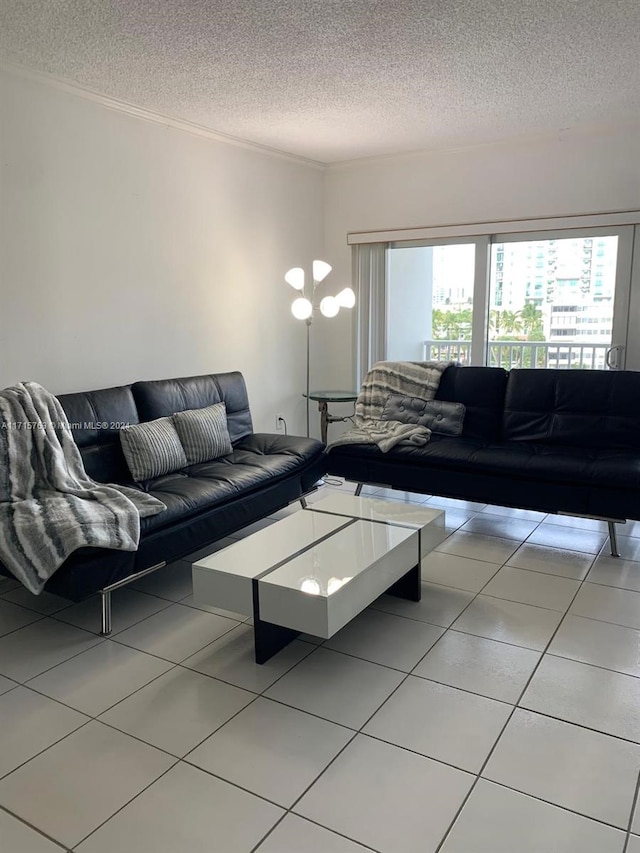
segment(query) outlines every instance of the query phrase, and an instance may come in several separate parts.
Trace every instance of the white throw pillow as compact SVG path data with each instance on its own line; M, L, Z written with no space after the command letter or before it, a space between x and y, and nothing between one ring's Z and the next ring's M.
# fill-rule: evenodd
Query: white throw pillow
M179 437L171 417L164 417L159 419L125 427L120 430L120 441L125 458L133 479L137 482L153 479L186 467L187 459Z
M196 409L175 413L172 418L189 464L207 462L232 453L232 447L227 425L226 410L226 404L222 402L200 409Z

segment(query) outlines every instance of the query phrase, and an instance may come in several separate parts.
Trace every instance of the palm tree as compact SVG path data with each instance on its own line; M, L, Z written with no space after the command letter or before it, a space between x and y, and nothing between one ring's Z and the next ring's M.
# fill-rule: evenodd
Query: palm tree
M520 313L524 332L526 336L527 340L534 341L538 340L540 341L544 340L543 325L543 314L539 307L533 302L527 302L524 306Z

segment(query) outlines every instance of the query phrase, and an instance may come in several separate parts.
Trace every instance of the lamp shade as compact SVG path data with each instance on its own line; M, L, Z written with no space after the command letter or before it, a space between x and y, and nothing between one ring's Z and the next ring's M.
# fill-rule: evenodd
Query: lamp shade
M285 281L296 290L303 290L304 286L305 276L303 268L299 267L296 267L289 269L285 275Z
M302 297L297 299L292 303L291 310L293 315L296 319L305 320L311 317L313 308L312 303L307 299Z
M338 313L341 307L335 297L327 296L322 299L320 303L320 310L323 315L328 318L335 317Z
M349 308L354 307L355 303L355 294L352 288L348 287L341 291L337 294L336 299L340 307Z
M313 260L313 278L316 283L322 282L327 275L331 272L332 268L330 264L321 260Z

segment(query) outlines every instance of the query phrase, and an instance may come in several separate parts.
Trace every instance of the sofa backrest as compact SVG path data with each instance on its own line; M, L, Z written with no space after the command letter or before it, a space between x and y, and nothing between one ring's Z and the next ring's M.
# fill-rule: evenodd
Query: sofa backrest
M513 369L509 374L505 405L503 439L510 441L532 441L553 444L564 444L589 448L625 447L640 448L640 372L630 371L527 369Z
M227 422L230 438L234 442L253 432L253 428L245 382L241 373L236 371L224 373L164 380L135 382L132 386L133 395L141 421L152 420L186 410L202 408L221 402L226 403Z
M508 375L502 368L449 366L443 373L435 399L464 403L466 410L463 429L463 437L490 441L499 439L502 426L504 403Z
M131 481L131 476L122 451L119 436L120 426L139 423L137 408L129 385L99 390L61 395L58 398L67 417L74 439L80 450L87 474L96 481L126 483Z

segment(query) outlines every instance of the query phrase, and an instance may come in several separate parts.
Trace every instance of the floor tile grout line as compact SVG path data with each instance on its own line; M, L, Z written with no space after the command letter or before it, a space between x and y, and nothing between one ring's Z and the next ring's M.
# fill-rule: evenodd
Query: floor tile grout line
M214 676L209 673L187 666L185 662L188 658L184 661L177 665L188 671L195 672L213 679L227 685L246 690L250 692L257 692L250 688L244 687L234 682L228 681L222 678L218 675ZM311 648L300 660L296 661L270 684L258 693L257 696L262 696L278 681L316 650L321 647L310 643L304 643Z
M248 851L248 853L255 853L264 842L285 819L290 815L292 815L310 823L362 847L363 849L372 853L385 853L375 848L371 847L367 844L361 841L354 839L335 829L328 827L309 817L301 815L288 809L271 829L261 838L257 844Z
M439 680L431 676L424 676L412 671L410 675L415 678L445 687L457 690L477 697L482 698L506 705L513 705L513 703L505 699L499 698L482 693L480 693L476 690L472 690L466 687L462 687ZM533 652L541 656L541 653L528 649L523 650ZM435 643L434 645L427 654L435 649ZM522 647L515 647L513 648L523 649ZM481 639L488 639L486 638L478 638Z
M116 634L113 638L109 637L103 639L109 639L113 642L125 647L148 654L161 660L174 664L181 664L190 657L200 652L208 646L225 636L238 627L245 624L244 622L237 622L212 640L207 641L204 645L191 652L179 661L170 660L169 658L164 658L157 654L126 643L118 638L119 634ZM137 623L129 627L137 627L138 624L142 624L146 618ZM228 617L220 617L225 619Z
M365 663L372 664L402 675L406 675L411 674L409 670L394 667L389 664L384 664L369 658L363 657L347 651L330 647L323 644L315 648L322 648L326 651L336 653L355 660L359 660ZM417 624L423 624L430 627L441 628L444 633L445 629L440 626L431 625L431 623L425 623L417 622ZM425 653L422 657L427 654L433 646L440 638L439 636ZM378 612L386 612L384 611L375 611Z
M74 606L78 603L67 599L68 603L50 612L46 612L39 610L27 603L16 603L6 597L16 591L15 589L11 591L0 595L0 599L5 602L14 606L19 607L42 616L50 616L68 609ZM37 601L41 599L33 593L32 596ZM28 588L19 585L18 590L23 590ZM48 593L45 589L44 593Z
M596 669L638 680L640 678L640 674L636 675L599 664L581 659L571 657L566 654L561 654L557 652L548 651L547 654L551 657L559 659L566 660Z
M521 710L534 715L566 724L574 728L583 730L615 740L633 747L640 747L640 741L634 741L627 737L600 729L597 729L582 723L572 721L555 715L548 712L538 710L522 705L518 705L515 710Z
M621 833L626 834L627 830L620 826L601 819L589 814L568 807L534 794L515 788L500 781L484 776L479 775L478 780L486 781L501 788L556 808L573 815L580 817Z
M180 757L163 748L144 740L140 737L118 728L112 724L100 719L98 717L85 714L45 694L39 694L59 704L68 709L87 717L81 724L64 735L37 752L5 774L0 776L0 782L4 781L15 772L73 735L91 723L97 723L104 726L125 736L133 739L146 746L154 749L180 761Z
M639 775L631 807L630 815L627 827L627 834L624 847L622 853L627 853L628 847L630 842L636 811L640 806L640 772ZM639 821L640 819L640 811L639 813Z
M627 832L633 835L633 820L636 815L636 810L638 810L638 819L640 822L640 773L638 773L638 780L636 784L636 788L632 803L631 804L631 815L629 818L629 823L627 827ZM638 835L640 835L639 831Z
M585 581L594 561L593 559L590 565L585 571L583 578L578 577L558 574L555 572L547 572L537 569L513 564L508 561L501 567L516 569L520 571L525 571L551 578L557 578L561 580L570 580L580 582ZM536 546L541 548L546 546ZM579 552L570 552L574 554Z
M4 811L4 812L17 820L21 823L53 843L66 853L68 849L67 846L58 841L52 836L48 834L31 823L24 818L12 811L4 805L0 805L0 812Z
M539 668L560 627L563 623L566 616L566 612L562 617L552 634L527 680L513 708L481 767L476 777L459 808L453 818L434 853L440 853L444 844L449 836L454 826L469 800L479 781L506 729L515 715L517 709L521 707L520 703ZM570 607L577 596L584 582L582 581L568 607Z
M567 611L566 609L558 610L529 602L525 602L511 598L508 598L491 594L484 591L487 585L491 582L492 578L479 594L483 594L483 597L501 601L508 601L514 604L519 604L524 606L531 607L553 613L561 613L564 615ZM504 564L501 568L505 568Z
M468 630L464 630L459 627L455 627L455 622L445 630L452 630L457 633L489 640L501 644L536 652L540 654L546 653L540 649L536 649L531 646L525 646L514 642L510 642L493 637L488 637L481 634L475 634ZM566 658L579 663L604 669L608 669L609 668L593 663L591 663L570 658ZM576 615L568 612L562 614L562 618ZM557 657L565 657L554 652L550 652L551 655ZM549 611L555 613L561 613L561 611ZM627 627L620 625L615 625L615 627ZM601 621L601 620L591 619L596 622ZM627 630L639 630L630 628ZM614 672L620 672L616 670L610 670ZM603 623L606 624L616 624L614 623ZM507 599L498 599L502 601ZM535 605L526 605L530 607ZM543 610L547 608L539 608ZM511 602L514 603L521 603L519 602ZM582 618L589 618L587 617L579 617ZM427 624L434 624L432 623L424 623ZM443 627L441 626L434 626L435 627ZM628 673L621 673L631 675ZM438 643L441 638L439 638Z
M194 763L188 761L189 756L204 743L220 731L229 723L258 700L265 698L260 694L254 694L252 699L247 704L240 708L227 719L201 740L187 751L184 755L179 757L181 760L191 764Z
M286 813L290 811L311 785L313 785L324 771L324 768L303 793L297 798L292 806L288 807L268 798L264 794L259 794L247 787L234 780L226 778L214 771L201 766L185 758L186 759L179 759L180 762L192 768L229 785L269 804L285 811ZM334 758L330 763L350 744L357 734L355 731L353 736Z
M592 616L587 616L576 612L567 615L570 615L574 617L604 624L612 625L634 631L640 632L640 627L635 627L618 622L614 622ZM622 592L629 592L626 590L619 590Z
M97 638L97 641L87 648L82 650L59 662L20 682L17 683L22 686L27 686L30 682L54 669L67 663L106 642L118 642L109 636L107 637L89 632L85 632L91 636ZM161 661L173 664L175 663L152 653L146 652L141 652ZM123 643L118 644L122 646L139 652L143 651L130 646L127 646ZM4 676L13 680L16 680L12 676Z
M88 718L82 722L76 727L60 737L17 765L6 773L0 776L0 783L4 782L11 776L23 767L66 739L91 723L95 721L93 718ZM7 808L1 802L0 807Z
M450 537L448 537L429 553L443 554L460 558L472 560L490 565L498 565L499 567L503 567L518 549L516 547L503 562L498 563L494 560L483 559L479 557L471 557L467 554L461 554L448 550L444 550L440 547L446 543ZM464 536L475 537L485 535L468 532ZM449 536L452 536L461 532L460 530L456 530ZM490 537L494 539L498 537ZM507 540L512 542L515 540Z
M613 584L600 581L596 581L592 579L588 580L588 582L595 586L599 586L604 587L607 589L618 590L622 592L635 592L640 593L640 589L636 589L629 587L625 587L617 586ZM640 563L638 563L638 571L640 575Z
M183 761L186 757L189 754L206 740L213 734L220 730L229 720L226 721L218 726L208 735L194 747L188 750L185 756L176 755L168 749L146 741L139 735L134 734L119 728L112 723L96 718L93 721L105 726L125 736L133 739L146 746L161 752L178 761ZM256 694L253 699L247 703L247 707L260 697ZM241 708L232 716L235 716L245 708Z
M51 618L45 614L39 614L40 618L32 620L32 621L26 624L10 630L0 636L0 642L6 638L15 634L19 631L23 630L44 620L44 619ZM30 613L34 613L36 611L27 611ZM20 607L20 605L13 605L17 607Z
M102 827L153 785L166 775L180 763L180 758L176 759L175 756L170 756L174 759L174 763L161 773L119 808L86 835L73 845L72 849L75 850Z
M71 705L59 698L48 694L27 682L22 686L43 697L59 704L66 708L86 716L95 721L104 722L99 719L101 715L106 713L111 710L119 704L129 699L137 693L150 685L160 678L168 674L181 665L172 663L171 666L165 671L154 676L147 682L134 689L133 691L102 710L95 714L89 713ZM170 663L162 659L155 658L164 662ZM33 680L40 677L36 676Z

